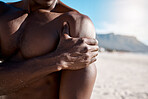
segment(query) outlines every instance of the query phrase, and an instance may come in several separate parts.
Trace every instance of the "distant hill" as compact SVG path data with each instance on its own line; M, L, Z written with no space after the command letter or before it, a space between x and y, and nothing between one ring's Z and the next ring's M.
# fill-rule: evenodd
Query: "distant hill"
M117 35L113 34L115 33L111 33L107 34L97 34L97 38L99 42L99 46L104 48L108 50L115 50L120 51L135 52L148 52L148 46L147 46L141 42L136 39L136 37L129 36Z

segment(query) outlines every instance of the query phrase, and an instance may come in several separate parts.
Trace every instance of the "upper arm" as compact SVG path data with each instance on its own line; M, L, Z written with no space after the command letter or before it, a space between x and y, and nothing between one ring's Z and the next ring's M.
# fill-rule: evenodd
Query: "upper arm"
M73 71L67 70L62 71L61 81L60 88L60 99L90 99L90 98L94 84L96 78L97 70L96 72L96 67L94 63L93 63L89 66L87 67L82 69ZM76 26L74 31L71 31L71 36L75 37L90 38L95 38L95 29L93 24L89 18L87 16L81 15L74 19L77 19L75 23Z

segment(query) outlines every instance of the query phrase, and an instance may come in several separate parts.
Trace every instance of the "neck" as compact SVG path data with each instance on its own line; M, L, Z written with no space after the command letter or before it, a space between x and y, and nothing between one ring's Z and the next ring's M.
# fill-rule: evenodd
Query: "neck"
M43 7L39 5L38 6L35 2L34 4L33 1L29 0L25 0L21 1L12 3L8 3L18 8L20 8L24 10L26 10L27 14L28 13L32 12L38 9L45 9L53 12L62 13L69 12L70 11L74 11L79 12L75 10L66 5L60 1L58 0L58 1L55 5L57 6L53 7L55 6L51 7ZM30 3L28 2L26 1L30 1Z
M53 10L58 2L55 0L56 1L52 4L48 6L43 6L31 0L23 0L23 5L24 5L23 9L27 11L29 13L39 9L45 9L49 11Z

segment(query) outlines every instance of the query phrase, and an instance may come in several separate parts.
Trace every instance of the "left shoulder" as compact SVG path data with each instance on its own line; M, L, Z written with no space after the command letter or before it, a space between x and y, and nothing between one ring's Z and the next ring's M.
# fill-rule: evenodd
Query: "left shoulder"
M76 11L72 11L67 13L69 17L70 16L72 20L70 23L70 26L73 26L71 28L75 27L74 28L74 29L75 30L71 31L71 35L75 37L82 37L91 38L95 38L96 33L95 35L95 29L93 24L91 20L88 16L82 14Z
M80 21L78 28L77 26L78 30L77 29L79 36L80 37L93 38L95 38L96 34L95 33L95 29L93 24L91 20L88 16L84 15L81 15L81 18L79 19ZM78 25L77 23L76 25Z

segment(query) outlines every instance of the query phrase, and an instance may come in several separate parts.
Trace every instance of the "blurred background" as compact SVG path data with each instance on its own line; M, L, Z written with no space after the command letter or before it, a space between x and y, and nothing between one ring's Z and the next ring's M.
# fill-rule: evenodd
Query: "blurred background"
M98 39L100 48L100 53L98 57L98 62L97 60L96 64L98 71L98 73L95 85L91 99L148 99L148 43L148 0L61 0L66 4L84 14L90 17L93 22L96 29L96 38ZM6 2L13 2L19 0L0 0Z

